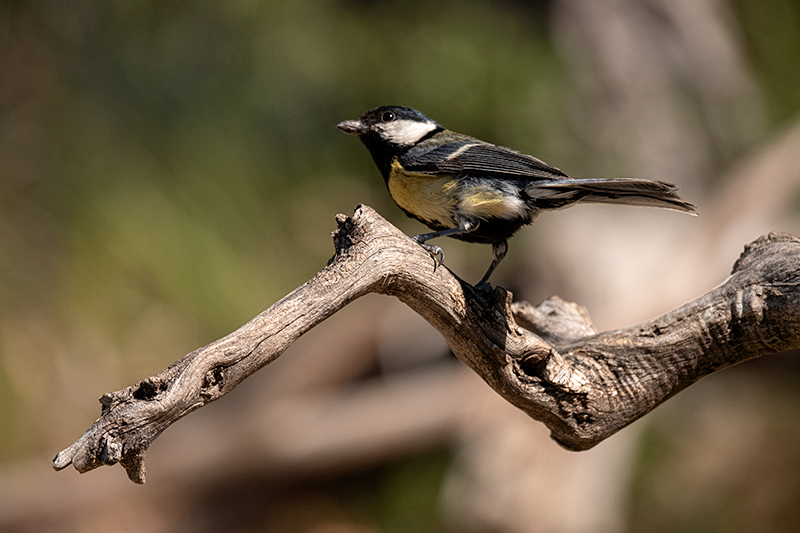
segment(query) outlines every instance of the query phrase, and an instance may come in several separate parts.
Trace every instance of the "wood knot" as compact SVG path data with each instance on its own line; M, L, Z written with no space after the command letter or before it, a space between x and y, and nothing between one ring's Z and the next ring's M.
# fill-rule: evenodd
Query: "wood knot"
M742 270L751 264L760 254L774 245L783 243L800 244L800 239L790 234L779 232L771 232L766 235L763 235L754 241L744 246L744 250L734 264L731 273L733 274Z
M335 252L334 257L329 260L328 264L330 265L336 257L344 251L352 246L352 240L350 236L354 226L352 218L342 214L337 214L335 218L338 227L335 231L331 232L331 236L334 242Z

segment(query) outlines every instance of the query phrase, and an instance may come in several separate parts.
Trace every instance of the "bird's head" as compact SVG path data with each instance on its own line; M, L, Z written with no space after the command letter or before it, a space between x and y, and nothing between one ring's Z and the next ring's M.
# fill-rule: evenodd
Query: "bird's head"
M343 121L336 126L347 133L357 135L370 150L374 144L381 144L388 149L401 149L415 144L433 132L441 130L441 125L415 109L399 106L381 106L373 109L362 115L359 119Z

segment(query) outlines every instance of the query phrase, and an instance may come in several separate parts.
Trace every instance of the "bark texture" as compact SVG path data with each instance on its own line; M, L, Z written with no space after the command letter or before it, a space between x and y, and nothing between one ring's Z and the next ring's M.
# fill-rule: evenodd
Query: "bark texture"
M430 255L368 206L359 206L353 217L337 215L338 228L333 234L336 254L317 275L234 332L181 358L162 372L125 389L101 396L101 416L76 442L55 457L53 465L58 471L71 464L82 473L103 465L121 464L135 483L145 482L144 456L149 446L165 429L185 415L225 395L253 373L274 360L299 337L356 298L372 292L396 296L442 333L454 353L505 399L548 426L554 439L570 450L584 450L594 446L704 376L741 361L800 347L800 240L790 235L771 233L746 246L729 277L706 294L662 316L629 328L597 333L584 307L552 298L535 307L525 302L512 303L512 295L501 287L479 292L443 267L436 268Z

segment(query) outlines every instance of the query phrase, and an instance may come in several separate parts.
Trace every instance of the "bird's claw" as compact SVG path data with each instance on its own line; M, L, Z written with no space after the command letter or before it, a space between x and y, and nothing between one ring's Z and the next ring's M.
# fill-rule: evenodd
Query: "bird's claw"
M414 241L424 248L434 259L434 273L436 268L444 263L444 252L442 248L435 245L431 245L421 242L420 242L414 237Z

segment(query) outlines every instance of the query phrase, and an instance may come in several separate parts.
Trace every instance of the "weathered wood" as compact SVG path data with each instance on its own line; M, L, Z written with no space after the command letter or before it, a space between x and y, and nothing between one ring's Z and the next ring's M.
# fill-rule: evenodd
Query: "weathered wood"
M492 291L477 291L443 267L436 268L430 255L367 206L360 206L353 217L337 216L339 227L333 234L336 252L328 265L313 278L231 334L189 354L156 375L128 388L101 396L102 416L73 444L55 457L53 465L58 471L71 464L80 472L120 462L135 483L145 482L144 456L151 443L169 426L187 414L225 395L250 375L277 358L296 339L353 300L370 292L396 296L440 331L456 355L507 400L550 428L553 438L570 450L588 449L640 417L671 396L710 373L751 358L800 347L800 240L787 234L769 234L747 246L728 279L708 293L667 314L634 327L597 334L584 308L553 298L536 307L523 302L512 304L512 295L498 286Z

